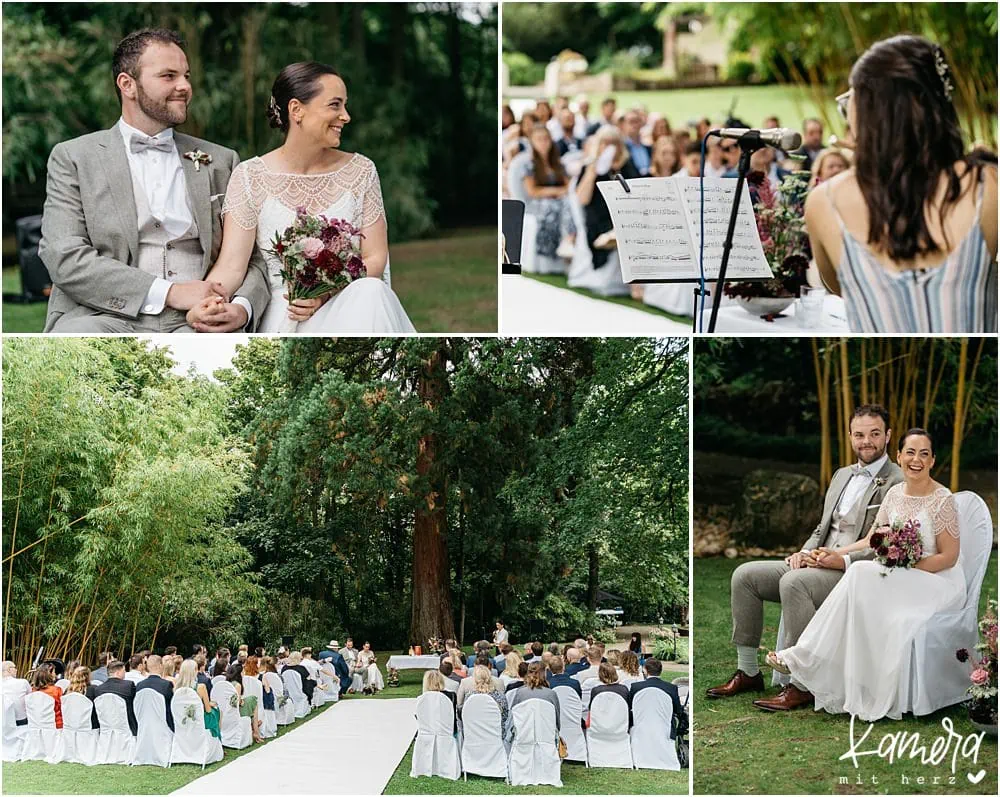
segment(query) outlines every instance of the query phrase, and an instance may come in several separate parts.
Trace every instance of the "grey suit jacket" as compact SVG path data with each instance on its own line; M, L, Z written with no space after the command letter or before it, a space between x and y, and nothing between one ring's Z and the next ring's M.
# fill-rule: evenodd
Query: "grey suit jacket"
M854 524L854 535L850 542L857 541L866 535L874 522L885 495L891 486L902 481L902 472L889 458L856 502L851 511L850 518ZM830 529L833 514L852 476L851 466L839 469L834 473L825 497L823 514L820 522L801 550L811 550L821 546ZM870 550L851 552L850 557L852 561L865 558L871 558L872 554Z
M135 320L154 278L133 266L138 252L138 223L131 176L123 139L117 125L109 129L89 134L55 145L49 158L39 254L48 269L53 285L44 332L48 332L60 317L104 313ZM240 159L235 151L175 131L174 139L179 155L198 149L212 156L212 162L196 170L192 160L180 157L204 255L205 274L218 256L222 240L221 209L229 179ZM252 303L254 329L264 313L270 296L265 261L255 245L245 280L237 293Z

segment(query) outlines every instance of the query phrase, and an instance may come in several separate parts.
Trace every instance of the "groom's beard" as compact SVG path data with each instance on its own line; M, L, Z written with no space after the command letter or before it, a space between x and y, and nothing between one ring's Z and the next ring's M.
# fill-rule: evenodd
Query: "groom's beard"
M147 117L167 126L171 127L183 124L186 120L188 99L183 104L166 99L159 101L154 100L142 90L141 84L137 83L137 103L140 109Z
M859 462L865 465L869 465L879 459L885 452L885 446L880 447L882 448L876 447L856 452L858 457Z

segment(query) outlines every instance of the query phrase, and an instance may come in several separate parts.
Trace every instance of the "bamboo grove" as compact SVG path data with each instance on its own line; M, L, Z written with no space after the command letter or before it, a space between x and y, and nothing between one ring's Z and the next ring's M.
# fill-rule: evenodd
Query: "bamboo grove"
M43 647L45 656L92 661L105 649L120 655L165 644L276 644L288 633L300 644L322 644L333 635L352 632L382 648L449 632L472 638L500 613L516 628L545 615L554 635L592 628L597 587L622 596L636 616L655 617L687 603L687 353L684 341L375 339L250 340L215 378L174 374L168 353L137 340L32 338L6 341L3 359L3 654L24 671Z

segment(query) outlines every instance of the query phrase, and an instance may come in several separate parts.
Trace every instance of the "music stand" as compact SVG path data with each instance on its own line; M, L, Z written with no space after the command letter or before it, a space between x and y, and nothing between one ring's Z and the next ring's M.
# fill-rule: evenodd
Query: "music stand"
M502 209L501 226L504 242L504 250L511 262L503 262L502 256L502 274L521 274L521 256L525 205L523 201L514 199L502 199Z

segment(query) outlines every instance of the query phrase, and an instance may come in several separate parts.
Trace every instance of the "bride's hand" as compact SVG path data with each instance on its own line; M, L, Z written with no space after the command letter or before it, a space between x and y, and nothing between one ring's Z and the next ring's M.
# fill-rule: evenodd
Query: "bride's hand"
M302 322L308 320L330 297L329 293L322 297L314 299L298 299L289 303L288 310L288 315L290 320L298 322ZM286 294L283 298L288 299Z
M188 325L194 327L196 323L203 322L211 323L213 317L224 313L224 309L225 299L217 295L205 299L195 305L186 312L186 321Z

